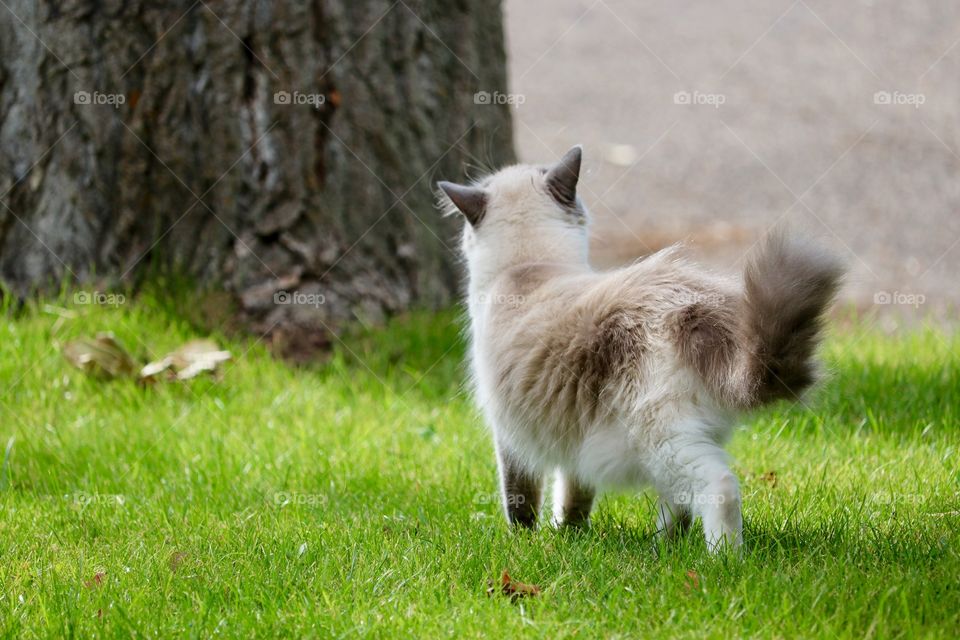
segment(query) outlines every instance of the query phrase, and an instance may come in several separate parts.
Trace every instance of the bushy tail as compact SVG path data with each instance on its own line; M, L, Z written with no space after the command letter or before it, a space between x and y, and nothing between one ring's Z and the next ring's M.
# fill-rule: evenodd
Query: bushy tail
M795 399L817 378L817 369L813 356L821 335L824 314L836 295L844 270L842 263L833 255L806 242L786 239L782 233L771 233L749 257L744 272L744 299L735 340L737 378L739 402L742 406L754 406L781 398Z

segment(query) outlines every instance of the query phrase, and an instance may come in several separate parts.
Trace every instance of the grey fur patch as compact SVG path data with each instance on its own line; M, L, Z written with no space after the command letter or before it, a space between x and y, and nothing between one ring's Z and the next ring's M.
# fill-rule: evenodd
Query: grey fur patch
M724 397L728 404L741 404L743 399L738 388L731 389L731 377L737 349L736 338L737 320L732 308L719 304L694 303L679 309L676 314L676 340L678 352L681 358L695 369L708 386Z

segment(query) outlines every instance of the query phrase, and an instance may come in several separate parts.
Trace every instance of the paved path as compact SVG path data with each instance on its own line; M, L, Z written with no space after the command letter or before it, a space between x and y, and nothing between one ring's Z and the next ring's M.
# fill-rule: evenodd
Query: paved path
M506 0L512 91L524 97L514 113L518 151L523 160L548 161L576 142L586 145L585 198L595 213L595 260L606 265L628 260L677 239L687 238L699 254L717 265L732 266L757 237L776 222L786 222L826 241L848 256L852 270L845 296L866 311L898 311L897 316L956 318L960 288L960 3L947 1L716 0L711 2L612 0ZM882 291L903 304L874 305L874 297Z

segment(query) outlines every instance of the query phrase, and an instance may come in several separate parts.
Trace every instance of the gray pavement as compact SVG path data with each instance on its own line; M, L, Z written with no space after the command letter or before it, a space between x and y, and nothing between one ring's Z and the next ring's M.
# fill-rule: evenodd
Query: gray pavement
M625 262L678 239L688 241L694 254L719 267L735 268L742 255L771 225L786 223L833 246L848 258L852 272L843 296L869 315L954 320L960 296L960 132L960 2L936 1L719 0L711 2L614 0L506 0L511 91L523 97L515 112L515 136L520 159L542 162L558 156L573 143L585 144L584 197L594 213L593 259L601 266Z

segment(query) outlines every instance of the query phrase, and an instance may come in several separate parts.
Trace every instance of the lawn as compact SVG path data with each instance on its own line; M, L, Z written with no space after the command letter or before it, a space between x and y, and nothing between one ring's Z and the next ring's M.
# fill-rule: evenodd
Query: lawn
M58 352L62 342L108 329L142 361L204 335L159 296L147 293L117 306L73 305L69 296L0 315L0 511L0 630L5 636L300 637L589 637L955 637L960 623L960 336L928 328L889 336L856 321L832 330L825 351L831 378L802 404L781 404L745 418L730 447L744 490L745 552L741 559L708 556L698 532L660 556L653 554L653 506L650 494L608 494L600 501L590 531L509 532L498 509L492 445L463 388L463 344L457 313L415 314L394 320L387 328L345 334L328 361L306 368L293 368L271 358L261 343L213 335L235 355L218 376L143 387L126 380L100 381L73 369ZM540 596L514 601L486 589L503 571L542 588Z

